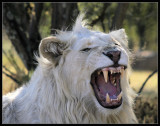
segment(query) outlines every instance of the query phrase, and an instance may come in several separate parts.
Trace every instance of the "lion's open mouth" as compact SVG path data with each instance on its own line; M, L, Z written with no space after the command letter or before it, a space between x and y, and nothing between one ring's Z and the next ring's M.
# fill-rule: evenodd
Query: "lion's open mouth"
M95 95L98 101L103 107L107 108L111 108L111 109L119 107L122 103L122 93L121 89L120 80L121 76L123 76L124 68L125 70L126 66L119 66L117 67L107 67L100 69L96 70L91 76L91 84L94 90Z

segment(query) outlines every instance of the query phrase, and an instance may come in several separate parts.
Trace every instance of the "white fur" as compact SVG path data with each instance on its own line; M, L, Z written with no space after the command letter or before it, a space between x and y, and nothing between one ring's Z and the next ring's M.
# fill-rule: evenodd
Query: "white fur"
M64 49L60 50L62 54L58 54L57 48L61 48L55 46L55 43L52 43L44 45L44 41L52 39L52 37L41 40L40 51L40 57L36 57L39 63L29 83L16 90L15 92L9 93L3 97L3 104L2 123L108 123L138 123L132 108L134 100L135 94L130 87L128 81L128 70L125 70L124 76L121 80L121 86L123 93L123 101L121 106L115 109L108 109L101 106L98 102L94 94L90 81L91 74L98 68L104 67L108 66L113 65L113 61L106 56L101 53L106 48L110 47L112 50L113 44L116 40L121 46L119 48L122 54L118 64L127 65L129 70L129 56L130 54L127 48L127 40L126 35L124 29L119 30L111 32L107 34L90 30L81 25L83 16L79 16L72 31L62 31L56 35L56 39L62 43L68 46ZM80 50L87 47L94 48L90 53L86 52L81 52ZM50 56L51 52L54 55ZM54 64L58 63L58 65Z

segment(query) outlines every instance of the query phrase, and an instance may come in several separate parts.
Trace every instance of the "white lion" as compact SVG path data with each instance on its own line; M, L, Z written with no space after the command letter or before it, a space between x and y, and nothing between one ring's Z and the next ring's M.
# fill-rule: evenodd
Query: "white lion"
M134 98L136 95L129 85L128 78L128 71L130 68L130 53L127 46L127 37L124 29L116 30L107 34L87 29L82 15L77 18L77 19L72 31L61 31L54 36L48 37L43 39L40 44L39 49L40 57L37 56L38 65L29 83L21 87L15 91L4 96L3 95L2 123L75 123L105 123L107 124L112 123L137 123L136 117L133 111L133 106Z

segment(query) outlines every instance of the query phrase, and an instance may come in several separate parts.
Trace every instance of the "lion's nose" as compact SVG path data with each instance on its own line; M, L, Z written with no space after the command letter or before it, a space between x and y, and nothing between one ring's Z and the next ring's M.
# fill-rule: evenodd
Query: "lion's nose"
M102 53L107 56L115 63L117 63L119 61L121 53L121 51L110 51L106 53Z

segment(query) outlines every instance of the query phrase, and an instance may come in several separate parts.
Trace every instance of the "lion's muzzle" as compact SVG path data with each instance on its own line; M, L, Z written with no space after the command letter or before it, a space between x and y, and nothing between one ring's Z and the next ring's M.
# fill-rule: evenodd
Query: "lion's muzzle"
M123 75L124 71L126 68L126 66L120 66L116 67L110 66L111 67L107 67L96 70L91 76L91 84L93 88L95 95L98 101L103 107L107 108L111 108L111 109L119 107L122 103L122 93L121 89L120 80Z

